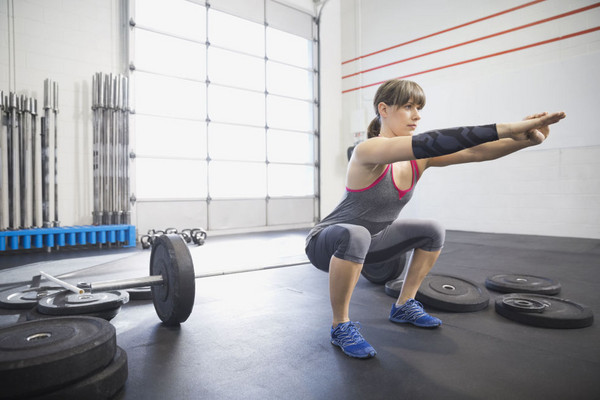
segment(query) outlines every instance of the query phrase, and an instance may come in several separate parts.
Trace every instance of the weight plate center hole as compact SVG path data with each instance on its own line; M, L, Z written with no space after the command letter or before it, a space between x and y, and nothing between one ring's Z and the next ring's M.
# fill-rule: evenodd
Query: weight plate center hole
M43 340L51 337L52 335L51 333L47 332L42 332L34 334L33 334L27 337L26 340L28 342L36 341L39 340Z
M528 306L532 306L533 304L532 302L525 300L515 300L515 304L519 306L524 306L522 307Z
M446 290L452 291L456 290L456 287L453 286L448 284L444 284L443 286L442 284L442 288Z

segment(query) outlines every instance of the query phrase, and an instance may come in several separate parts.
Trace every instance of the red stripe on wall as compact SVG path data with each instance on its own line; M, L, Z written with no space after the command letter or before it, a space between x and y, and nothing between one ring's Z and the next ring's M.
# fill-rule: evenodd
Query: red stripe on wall
M546 0L536 0L531 2L503 11L481 18L447 29L418 38L402 43L383 49L361 56L342 62L342 65L364 58L387 51L412 43L457 29L489 19L521 9L544 1Z
M393 79L402 79L448 68L481 60L498 56L522 50L546 44L563 40L582 35L594 32L600 30L600 26L566 35L515 48L479 57L450 64L443 66L422 71L410 74L395 78ZM384 81L374 83L342 91L342 93L346 93L384 83Z
M354 76L401 63L429 55L441 52L466 45L512 32L551 21L569 16L595 8L600 7L600 2L574 10L527 24L478 38L443 48L407 58L382 65L347 75L341 77L344 79Z

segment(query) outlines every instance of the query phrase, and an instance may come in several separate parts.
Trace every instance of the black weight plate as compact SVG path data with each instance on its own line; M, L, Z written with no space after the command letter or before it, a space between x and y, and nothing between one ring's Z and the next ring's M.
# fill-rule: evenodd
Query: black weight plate
M415 299L427 305L441 310L455 312L467 312L478 311L486 308L489 303L489 295L484 288L476 283L466 279L454 276L440 275L430 275L426 276L417 292Z
M385 293L390 296L396 298L398 298L400 294L404 280L402 279L394 279L396 280L392 280L385 283Z
M590 308L572 301L555 297L537 294L519 293L514 293L502 296L496 299L495 305L495 309L497 313L507 318L517 322L538 327L566 329L575 328L582 328L592 325L593 321L593 314ZM538 302L546 305L542 312L524 312L505 304L511 304L511 300L516 300Z
M31 288L27 285L0 292L0 308L13 309L30 309L36 306L36 305L41 298L64 291L64 288L49 287Z
M151 288L152 287L148 286L147 287L143 287L131 288L125 290L129 293L129 295L130 300L151 300L152 298L152 293Z
M168 234L156 238L152 248L150 262L150 276L160 275L163 279L163 285L152 285L152 297L156 312L166 326L178 325L188 319L193 308L195 293L195 276L192 258L189 250L185 242L178 234Z
M121 306L115 308L96 312L77 314L79 316L83 316L101 318L108 321L112 320L113 318L117 316L121 309ZM26 313L25 317L27 321L33 320L53 318L57 318L55 315L51 315L40 313L37 308L33 308Z
M485 284L488 289L506 293L529 293L550 295L554 295L559 293L561 289L560 283L552 279L543 277L527 275L513 274L499 274L487 278Z
M400 276L405 267L406 261L406 254L403 254L400 258L386 262L376 263L364 263L361 273L366 279L375 284L383 284Z
M525 299L517 297L511 297L503 299L503 307L517 312L530 312L541 313L545 311L545 308L549 306L548 303L531 299Z
M85 377L109 364L113 358L116 350L115 327L103 319L87 317L62 317L24 322L0 329L0 383L2 397L12 397L33 395L56 389Z
M105 292L77 294L69 291L64 291L52 296L42 298L38 303L37 309L41 313L51 315L74 315L100 312L116 308L121 306L129 301L129 295L127 291L113 290Z
M111 398L125 385L128 375L127 353L119 347L117 347L114 358L107 367L81 380L64 387L56 391L35 398L32 400L49 400L80 399L107 399Z

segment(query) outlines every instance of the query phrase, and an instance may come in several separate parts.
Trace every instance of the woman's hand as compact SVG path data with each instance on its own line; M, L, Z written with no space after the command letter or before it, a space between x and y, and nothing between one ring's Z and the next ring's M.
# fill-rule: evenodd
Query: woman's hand
M542 113L534 114L526 117L523 121L512 123L497 124L497 129L499 138L511 138L514 140L520 141L527 140L533 145L542 143L549 136L549 125L556 123L567 116L564 112L556 112L552 113L544 112Z

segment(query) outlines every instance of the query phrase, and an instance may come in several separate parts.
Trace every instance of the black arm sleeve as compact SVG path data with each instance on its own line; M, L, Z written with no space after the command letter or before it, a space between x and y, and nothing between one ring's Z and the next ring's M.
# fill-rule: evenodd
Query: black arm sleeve
M449 154L487 142L499 140L496 125L490 125L462 127L430 131L419 134L412 137L412 147L413 153L416 159L429 158Z

